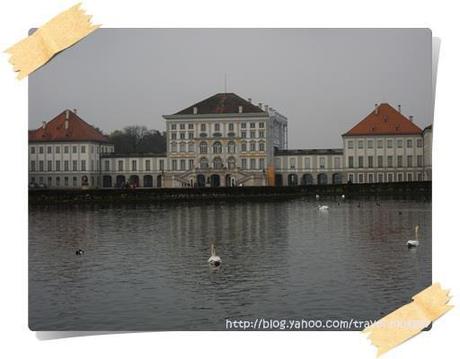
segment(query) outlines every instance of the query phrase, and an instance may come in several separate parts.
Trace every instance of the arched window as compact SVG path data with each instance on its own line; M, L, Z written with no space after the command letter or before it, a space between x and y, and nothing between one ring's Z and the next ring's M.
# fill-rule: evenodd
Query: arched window
M200 153L204 154L207 153L207 143L204 141L200 143Z
M179 152L185 152L186 150L186 144L185 142L181 142L179 146Z
M235 142L231 141L228 144L228 153L235 153Z
M171 145L171 152L177 152L177 144L176 142L172 142Z
M259 144L259 151L264 152L265 150L265 143L264 141L260 141Z
M218 154L222 153L222 144L218 141L213 144L213 153Z
M208 160L205 158L201 158L200 161L199 166L200 164L200 169L207 169L208 167Z
M242 142L241 145L241 152L246 152L247 150L247 144L246 142Z
M215 157L213 160L213 168L215 169L219 169L223 168L223 166L222 159L219 157Z
M235 169L236 165L236 161L234 157L229 157L228 160L228 169Z
M188 152L193 152L195 151L194 147L194 143L192 142L191 141L188 145Z

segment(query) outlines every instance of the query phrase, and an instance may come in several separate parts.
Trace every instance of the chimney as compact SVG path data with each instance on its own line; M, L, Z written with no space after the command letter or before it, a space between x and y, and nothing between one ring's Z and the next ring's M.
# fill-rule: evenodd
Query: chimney
M378 113L378 104L373 105L375 106L375 110L374 111L376 116Z
M46 127L46 121L42 121L42 128L45 129Z
M248 102L251 103L252 103L252 98L248 98Z
M243 111L243 106L241 105L239 105L238 110L239 113L242 113Z
M414 119L414 117L415 116L411 115L410 114L409 119L412 123Z
M401 106L402 105L398 104L398 110L400 114L401 112Z
M65 119L68 120L69 118L69 110L66 110L65 113Z
M193 108L193 114L197 114L198 112L198 110L196 106L194 107Z
M265 112L268 112L269 108L268 104L267 106L266 104L264 107Z

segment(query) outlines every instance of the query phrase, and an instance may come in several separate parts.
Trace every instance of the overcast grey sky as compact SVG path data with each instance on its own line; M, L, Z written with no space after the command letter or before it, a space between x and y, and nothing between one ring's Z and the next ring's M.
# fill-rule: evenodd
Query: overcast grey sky
M107 132L130 125L141 125L161 130L166 129L162 114L171 114L216 93L224 92L224 74L227 73L227 91L272 106L288 118L289 148L320 148L341 146L341 135L371 111L375 103L388 102L395 107L401 103L403 114L414 115L415 121L422 128L431 123L433 118L431 32L423 29L370 30L366 29L174 29L100 29L54 58L45 66L29 76L29 128L35 128L67 108L76 108L83 119Z

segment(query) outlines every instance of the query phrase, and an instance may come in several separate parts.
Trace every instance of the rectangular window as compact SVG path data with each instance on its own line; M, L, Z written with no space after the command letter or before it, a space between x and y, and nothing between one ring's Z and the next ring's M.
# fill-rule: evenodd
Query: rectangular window
M185 137L185 132L181 132L180 135L180 139L185 139L186 135Z
M259 133L259 137L261 138L265 138L265 132L262 130L260 130Z
M151 161L149 160L145 160L145 171L150 171L151 169Z
M194 134L192 133L194 132L189 132L188 135L188 139L193 139Z
M402 166L403 168L403 156L399 155L397 157L397 167L401 168Z
M164 160L159 160L159 168L162 172L164 169Z
M354 145L352 140L349 140L348 143L348 149L353 149Z
M39 148L39 153L42 154L44 153L44 149L41 145Z
M189 169L193 169L194 167L194 160L193 159L189 159Z
M373 140L368 140L367 145L368 148L371 149L373 148L373 142L374 144Z
M265 161L262 157L260 160L259 158L259 169L265 169Z
M194 149L194 144L195 143L191 142L188 144L188 152L192 152L196 151Z
M193 129L194 127L192 123L189 123L188 125L188 129Z
M254 122L252 122L251 121L250 126L251 129L256 127Z
M182 171L186 170L186 161L185 159L181 159L180 162L180 170L182 170Z
M86 153L86 146L81 146L81 153Z
M106 171L110 171L110 162L109 160L105 160L104 163L104 170Z
M203 132L206 132L206 124L201 124L200 126L200 130Z
M334 160L334 168L336 169L340 169L341 167L341 163L340 159L341 161L340 157L335 157Z
M77 146L72 146L72 151L73 153L77 153Z
M397 146L398 148L402 148L403 146L403 140L401 139L400 138L397 142Z
M326 161L325 157L320 157L319 159L320 167L319 165L320 169L325 169L326 165Z
M85 160L81 160L81 171L86 171L86 162Z
M393 174L392 173L388 173L387 176L388 183L389 182L393 182Z
M171 130L176 130L176 124L171 124Z
M78 170L77 167L77 160L73 160L72 163L72 167L73 171L77 171Z
M296 159L294 158L290 158L289 161L290 165L290 169L295 169L296 167Z
M176 132L172 132L171 135L171 139L173 140L177 139L177 135Z
M61 153L60 152L60 147L59 146L55 148L56 155L57 154Z
M49 160L47 162L47 171L52 171L52 162L53 161Z
M306 169L310 169L311 167L311 159L308 157L307 156L304 160L305 166Z
M64 162L64 171L69 171L69 162L70 161L66 160Z
M56 186L59 187L60 185L60 177L56 177Z
M68 177L64 177L64 184L65 186L69 186L69 178Z
M228 126L229 131L233 131L234 129L234 124L232 123L231 122Z
M352 160L354 160L353 156L349 156L348 159L348 166L349 168L353 168L354 166L354 161Z
M373 160L373 156L368 156L368 166L369 168L373 168L374 167Z
M35 161L31 161L31 172L34 172L36 170Z
M259 128L264 128L264 122L259 122Z
M383 148L383 140L378 140L377 143L377 148Z
M35 147L32 146L31 149L31 154L35 154Z
M255 137L256 132L254 131L250 131L250 138L255 138L256 136Z
M413 160L412 162L413 158L412 155L408 155L407 158L407 167L413 167Z
M250 145L250 151L256 151L256 146L255 142L251 142Z
M256 159L252 158L250 160L250 169L252 170L256 169Z
M368 183L372 183L374 182L374 178L372 173L371 173L369 174L368 175Z
M412 141L413 140L409 139L407 141L407 148L412 148Z
M363 168L364 166L364 160L363 156L358 156L358 168Z
M422 139L417 139L417 147L420 148L422 147L423 143L422 144Z
M118 163L118 171L123 171L123 160L119 160Z
M183 123L182 122L179 126L180 129L183 130L185 129L185 124Z
M242 122L244 123L241 123L241 128L244 128L245 130L246 126L246 123Z
M387 148L392 148L393 146L393 141L390 139L388 139L387 142Z
M131 165L131 170L133 171L137 171L137 160L132 160Z
M65 154L69 153L69 146L64 146L64 153L67 153ZM68 178L67 179L68 181Z
M412 173L408 173L407 176L407 181L412 181L413 180L412 177Z
M421 155L417 155L417 167L422 167L423 165L423 156Z
M387 156L387 167L393 167L393 157L391 156Z
M214 123L214 131L216 132L220 131L220 124L216 123L215 125Z
M241 161L241 165L242 169L247 169L247 159L245 158L244 157Z
M52 147L51 146L47 146L47 153L50 154L52 153Z
M60 167L60 162L58 159L55 164L56 169L55 167L56 172L57 171L60 171L61 170Z
M73 177L72 179L73 185L73 187L77 187L77 177Z
M177 160L173 159L171 163L172 163L172 169L173 171L177 170Z
M361 149L362 149L364 145L364 141L363 140L359 140L358 143L358 148Z
M397 176L397 181L399 182L403 182L403 174L402 173L398 173Z
M246 138L246 131L242 131L241 133L241 137L244 138Z
M265 152L265 144L264 142L260 142L259 145L259 151L263 152L264 150Z
M358 176L358 181L359 183L363 183L364 181L364 176L361 172Z
M383 166L383 156L379 156L377 157L378 161L378 164L377 164L379 168L382 168Z

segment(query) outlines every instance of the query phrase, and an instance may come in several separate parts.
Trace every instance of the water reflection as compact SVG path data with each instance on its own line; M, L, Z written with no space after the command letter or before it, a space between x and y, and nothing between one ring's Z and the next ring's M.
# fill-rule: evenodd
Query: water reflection
M30 324L34 330L113 330L224 329L225 318L238 319L272 318L277 319L375 319L410 300L411 296L431 283L431 203L401 200L374 201L351 201L323 203L329 206L329 213L319 213L317 201L299 200L262 202L154 205L31 208L29 219L29 260ZM215 243L223 263L219 271L212 271L207 264L211 243ZM412 237L415 224L421 225L421 245L415 251L406 249L406 241ZM76 248L84 248L84 256L75 256Z

